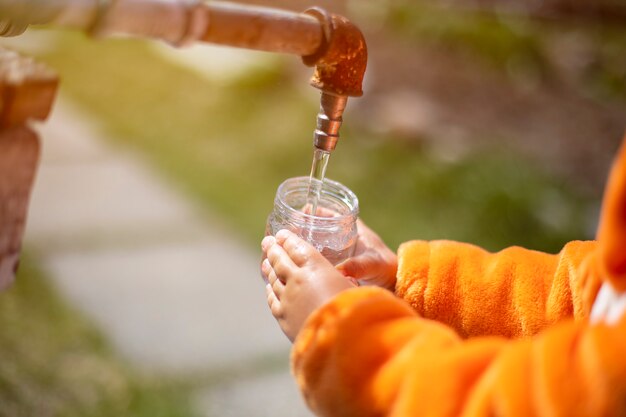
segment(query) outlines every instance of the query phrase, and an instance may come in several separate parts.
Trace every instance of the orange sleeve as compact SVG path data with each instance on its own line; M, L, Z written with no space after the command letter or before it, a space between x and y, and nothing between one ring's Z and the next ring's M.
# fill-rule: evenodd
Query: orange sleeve
M320 416L363 417L402 416L520 416L529 417L541 415L564 416L620 416L626 413L626 325L623 320L618 327L590 326L570 320L564 321L531 338L512 341L499 337L479 337L464 341L447 326L418 316L412 308L389 292L378 288L358 288L342 293L311 316L296 340L292 355L293 371L309 406Z
M405 300L423 317L449 325L463 337L490 335L510 337L531 336L549 325L570 317L577 319L586 318L601 283L597 273L589 274L584 264L598 245L592 241L576 241L568 243L559 254L553 255L512 246L497 253L490 253L474 245L449 241L412 241L401 245L398 254L399 263L396 290L396 294Z
M599 262L603 274L617 291L626 291L626 136L612 166L605 190L597 237L600 243Z

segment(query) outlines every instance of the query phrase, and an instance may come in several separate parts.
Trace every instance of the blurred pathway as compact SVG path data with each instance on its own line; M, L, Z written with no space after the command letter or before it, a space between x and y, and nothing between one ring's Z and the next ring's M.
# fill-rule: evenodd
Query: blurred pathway
M259 252L242 244L218 219L199 215L195 208L144 163L139 156L109 146L99 133L96 124L63 99L59 101L50 120L40 128L43 140L43 157L32 198L25 245L38 254L44 268L65 297L99 326L117 350L139 368L152 373L192 378L203 382L194 397L202 416L281 417L311 416L301 401L288 370L289 344L270 315L265 303L264 288L259 276Z

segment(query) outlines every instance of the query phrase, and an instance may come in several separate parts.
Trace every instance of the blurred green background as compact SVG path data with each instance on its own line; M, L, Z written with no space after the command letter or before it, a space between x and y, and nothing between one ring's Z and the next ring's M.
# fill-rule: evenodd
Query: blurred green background
M593 238L603 185L610 161L623 133L626 116L626 32L602 24L540 20L492 15L423 2L398 0L371 2L335 2L329 6L350 17L365 33L371 53L364 97L349 100L340 142L331 159L326 176L348 185L360 198L361 216L392 248L409 239L450 239L470 242L495 251L512 244L555 253L568 240ZM278 184L289 177L309 174L318 92L307 85L310 72L295 57L276 57L258 69L227 81L209 78L162 56L149 41L121 39L95 41L77 33L55 33L56 41L37 55L62 75L62 91L98 118L111 137L122 138L115 145L139 152L207 212L217 212L256 249ZM1 354L18 358L14 364L3 363L0 375L0 415L191 415L184 399L184 384L174 381L154 381L140 377L113 356L97 332L48 295L51 291L34 268L26 268L0 306L0 321L35 334L55 329L38 352L20 348L23 332L3 332ZM55 360L60 346L70 340L78 358L106 371L93 374L116 381L112 385L85 375L65 375ZM289 7L299 10L314 2L290 2ZM54 365L51 371L40 371L43 362ZM40 413L32 398L44 410L58 410L47 414ZM32 312L25 305L38 305ZM25 379L9 378L20 373Z

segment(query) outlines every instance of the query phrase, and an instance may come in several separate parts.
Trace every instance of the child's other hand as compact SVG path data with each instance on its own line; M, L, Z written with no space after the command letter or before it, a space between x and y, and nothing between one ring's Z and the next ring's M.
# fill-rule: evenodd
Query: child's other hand
M387 247L380 237L360 220L358 220L358 226L359 234L354 256L337 266L337 269L346 276L354 278L362 285L373 285L385 288L392 291L395 289L397 268L398 266L397 255Z
M262 262L261 269L268 282L266 289L268 304L273 315L277 320L281 328L290 340L294 340L308 317L313 311L320 307L340 292L356 286L347 279L325 258L311 245L288 230L282 230L277 233L275 238L271 236L265 237L262 242L263 255L267 258Z

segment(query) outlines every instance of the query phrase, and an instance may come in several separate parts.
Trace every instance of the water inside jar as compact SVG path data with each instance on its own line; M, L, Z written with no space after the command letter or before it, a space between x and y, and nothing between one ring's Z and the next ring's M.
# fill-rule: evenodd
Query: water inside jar
M270 231L272 235L282 228L288 228L310 243L334 264L338 264L353 254L357 236L355 223L358 210L358 201L351 191L347 190L340 184L328 179L324 184L316 179L302 177L284 186L279 191L279 199L285 207L283 212L270 218ZM310 215L311 210L309 194L311 180L318 190L317 195L317 216Z

